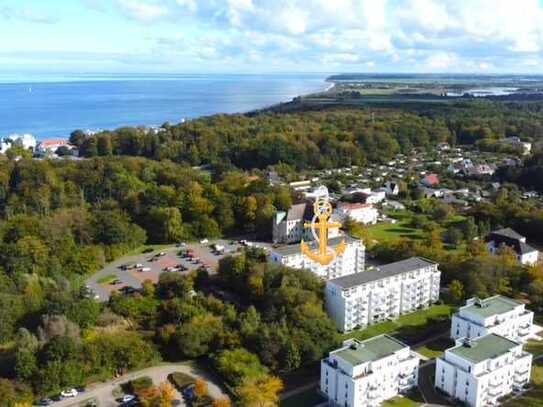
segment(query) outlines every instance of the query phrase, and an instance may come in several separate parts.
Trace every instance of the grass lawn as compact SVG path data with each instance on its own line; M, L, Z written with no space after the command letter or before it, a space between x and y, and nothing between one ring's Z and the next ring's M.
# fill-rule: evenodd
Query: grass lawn
M408 394L402 396L398 396L392 399L384 401L381 405L384 407L415 407L420 406L425 403L419 391L415 389Z
M423 230L411 227L413 215L410 211L393 211L389 216L397 220L397 224L385 223L381 223L376 225L368 226L367 229L368 237L373 240L376 240L380 242L389 242L398 240L401 238L422 239L423 235Z
M157 244L155 245L143 245L123 255L123 257L139 255L141 254L148 253L159 250L173 247L175 245L171 244Z
M450 327L450 316L453 311L454 307L450 305L435 305L428 308L404 315L396 320L379 323L360 330L353 331L349 333L343 334L343 339L356 338L363 340L374 336L386 333L395 335L409 343L415 341L419 341L434 334L442 332Z
M524 345L524 350L529 352L533 354L535 356L542 354L543 354L543 341L540 341L530 340Z
M444 350L449 348L453 346L454 342L448 336L444 336L428 343L418 348L414 349L417 352L429 358L435 358L441 356L444 352Z
M280 401L280 407L311 407L318 404L322 403L326 399L318 393L317 388L312 388L288 398Z
M117 279L117 276L114 274L108 274L98 279L97 282L98 284L105 285L109 284L113 281Z

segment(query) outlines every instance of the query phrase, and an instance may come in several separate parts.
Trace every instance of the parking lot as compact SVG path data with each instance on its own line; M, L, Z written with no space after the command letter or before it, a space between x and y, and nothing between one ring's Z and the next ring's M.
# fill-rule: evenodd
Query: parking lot
M97 300L102 301L107 301L113 291L128 292L133 289L139 289L144 281L149 280L154 283L158 282L160 274L164 272L172 272L187 274L204 266L210 273L214 273L220 259L227 255L237 252L243 245L237 242L224 240L214 240L209 242L205 241L198 243L184 243L146 253L125 257L109 264L87 281L87 285ZM220 253L213 249L216 247L223 248ZM186 255L182 256L180 252L188 253L190 257Z

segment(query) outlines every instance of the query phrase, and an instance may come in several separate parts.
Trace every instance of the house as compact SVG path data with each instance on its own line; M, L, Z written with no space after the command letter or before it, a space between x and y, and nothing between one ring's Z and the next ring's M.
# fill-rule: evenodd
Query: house
M400 191L398 183L393 181L387 181L384 186L384 190L386 195L389 196L396 196L398 195Z
M523 155L527 155L530 154L532 147L532 143L528 142L525 142L521 141L519 137L510 137L503 140L503 143L506 144L510 145L516 148L520 149Z
M421 184L427 187L433 187L438 185L439 183L439 179L437 175L432 173L427 175L421 180Z
M323 265L312 260L301 252L301 248L299 244L287 245L273 248L269 257L270 262L297 269L307 269L311 271L320 278L326 280L356 273L360 273L364 270L365 264L365 247L362 240L351 238L346 236L329 238L328 243L329 247L334 249L339 245L342 240L345 240L346 246L344 253L329 264ZM309 243L310 249L317 252L317 246L315 241Z
M287 211L279 211L274 215L272 237L274 243L289 243L300 242L303 238L308 237L309 230L303 227L306 219L309 221L310 217L308 213L309 207L308 203L304 202L304 203L295 204Z
M417 386L420 359L415 353L411 352L410 347L388 335L380 335L361 341L354 339L350 339L344 342L342 347L331 352L328 357L321 360L320 390L328 398L330 406L346 406L353 407L378 406L384 401L407 391L412 388Z
M289 183L289 187L296 191L305 191L311 188L311 180L301 180L303 181L299 181L291 182Z
M46 139L41 141L37 143L35 150L35 154L39 156L55 155L57 150L61 147L66 147L72 150L75 146L71 145L67 139L58 139Z
M499 405L499 399L516 390L521 390L529 383L532 363L532 354L522 351L522 344L492 333L475 339L457 339L455 346L445 351L444 355L436 359L435 376L435 387L449 396L468 406L477 407Z
M386 320L395 319L402 315L432 304L438 300L441 273L438 269L438 264L418 256L404 260L378 267L376 271L368 271L344 276L327 281L325 289L326 305L328 314L340 331L345 332L359 327L363 327Z
M520 263L524 265L532 265L538 262L539 256L539 251L526 243L526 238L510 228L505 228L494 231L485 237L488 249L491 254L497 254L501 247L506 246L512 248L517 255L517 258Z
M371 204L357 203L339 202L335 211L337 217L343 222L349 218L357 222L365 224L376 224L379 214L378 210Z
M512 340L522 343L526 342L530 338L538 338L536 334L541 328L533 324L534 313L525 309L525 304L519 302L504 296L497 295L486 299L471 298L452 316L451 331L451 338L455 339L462 338L473 339L491 333L497 334Z
M385 192L382 190L378 190L372 191L357 192L352 195L354 199L358 202L369 204L377 204L385 200L386 196Z

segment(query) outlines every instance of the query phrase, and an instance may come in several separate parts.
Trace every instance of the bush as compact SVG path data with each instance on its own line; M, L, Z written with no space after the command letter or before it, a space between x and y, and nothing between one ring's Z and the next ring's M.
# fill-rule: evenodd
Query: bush
M168 380L178 389L176 390L181 390L188 386L193 384L195 383L195 379L193 377L183 373L179 372L175 372L168 375Z
M137 393L144 390L151 388L153 386L153 382L151 378L147 376L144 376L139 378L132 380L121 385L122 390L126 393L133 394Z

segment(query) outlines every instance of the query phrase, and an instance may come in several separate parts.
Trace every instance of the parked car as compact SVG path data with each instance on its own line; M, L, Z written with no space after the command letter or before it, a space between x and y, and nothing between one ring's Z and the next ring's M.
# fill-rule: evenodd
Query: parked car
M70 389L66 389L59 394L63 397L67 398L71 398L75 397L79 394L77 390L74 388Z
M48 398L44 398L46 399L42 399L36 402L36 405L41 406L48 406L52 404L53 402L54 401Z
M143 266L143 264L139 263L138 263L133 267L138 268L142 268Z
M203 238L205 239L200 240L200 244L205 244L209 243L209 240L207 238Z
M119 400L123 403L130 402L136 400L136 396L131 394L126 394Z
M186 247L186 243L184 242L180 242L175 246L180 247Z
M142 272L150 272L151 270L151 268L149 267L143 267L139 270Z
M167 254L164 252L160 252L156 255L159 257L165 256Z

